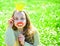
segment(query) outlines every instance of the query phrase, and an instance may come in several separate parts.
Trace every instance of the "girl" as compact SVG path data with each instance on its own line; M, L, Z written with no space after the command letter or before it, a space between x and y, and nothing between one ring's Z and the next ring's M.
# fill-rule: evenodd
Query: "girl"
M5 37L6 45L9 46L40 46L39 43L39 38L38 33L35 29L31 24L29 19L26 13L24 12L26 11L16 11L18 10L14 11L14 12L11 19L7 22L9 22L8 30L7 28L6 35L6 39Z

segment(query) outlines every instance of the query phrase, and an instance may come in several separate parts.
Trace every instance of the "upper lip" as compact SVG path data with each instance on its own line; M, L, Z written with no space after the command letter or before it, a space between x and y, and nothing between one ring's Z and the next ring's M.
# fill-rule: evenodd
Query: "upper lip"
M22 22L18 22L17 25L23 25L23 23Z

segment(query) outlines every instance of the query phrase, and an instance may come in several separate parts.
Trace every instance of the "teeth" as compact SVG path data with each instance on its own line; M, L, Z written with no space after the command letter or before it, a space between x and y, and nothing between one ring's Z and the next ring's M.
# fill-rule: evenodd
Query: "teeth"
M23 24L19 24L17 25L21 25Z

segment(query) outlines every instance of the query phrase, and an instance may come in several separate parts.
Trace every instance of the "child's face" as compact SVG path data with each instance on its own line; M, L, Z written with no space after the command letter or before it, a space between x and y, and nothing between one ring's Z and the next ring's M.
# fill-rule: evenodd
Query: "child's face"
M16 11L14 15L14 25L18 28L23 28L26 24L26 17L24 12L20 12Z

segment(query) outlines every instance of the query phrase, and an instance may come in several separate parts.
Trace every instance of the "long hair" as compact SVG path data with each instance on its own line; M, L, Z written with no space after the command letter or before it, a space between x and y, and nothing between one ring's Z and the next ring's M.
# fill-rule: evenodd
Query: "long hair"
M26 17L26 24L23 28L23 34L25 37L25 41L31 44L33 44L34 40L34 30L32 30L32 27L31 22L28 17L27 13L25 11L21 11L19 12L24 12L24 13ZM16 26L13 24L12 28L15 32L16 31L18 30ZM14 16L14 15L16 11L15 10L12 16L13 18Z

